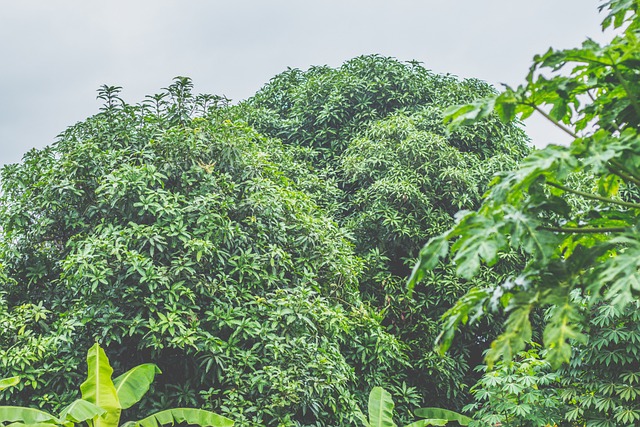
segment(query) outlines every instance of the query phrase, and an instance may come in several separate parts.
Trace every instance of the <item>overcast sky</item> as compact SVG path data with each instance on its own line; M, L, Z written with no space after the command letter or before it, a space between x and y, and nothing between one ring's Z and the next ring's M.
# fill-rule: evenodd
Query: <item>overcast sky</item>
M97 88L103 84L122 86L124 100L133 104L169 85L175 75L189 76L194 80L196 92L226 95L236 101L249 97L275 75L289 67L305 69L312 65L338 66L346 60L359 55L376 53L404 60L419 60L431 71L481 79L493 84L506 83L514 85L523 81L534 54L544 52L550 47L575 47L587 37L602 40L599 28L598 0L229 0L0 0L0 164L18 162L26 151L53 143L56 136L67 127L97 112L100 104L95 98ZM539 119L527 124L527 130L536 145L566 142L565 137Z

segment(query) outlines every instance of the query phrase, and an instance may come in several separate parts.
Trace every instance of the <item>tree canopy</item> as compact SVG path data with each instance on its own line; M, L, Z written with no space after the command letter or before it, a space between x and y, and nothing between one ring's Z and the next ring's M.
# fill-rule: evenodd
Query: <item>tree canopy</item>
M233 107L222 97L193 94L191 80L177 77L169 87L134 106L121 100L118 87L103 86L98 93L104 104L100 113L65 130L51 147L29 152L21 163L4 167L2 174L0 259L3 284L0 294L0 368L5 376L20 375L29 379L3 393L19 404L33 402L56 410L72 399L84 351L97 339L108 351L115 369L124 370L141 363L155 362L164 373L131 419L170 405L214 409L241 425L344 425L351 422L374 383L392 391L402 420L409 420L408 408L430 404L459 408L476 376L471 368L480 361L481 345L496 327L469 332L456 352L441 359L429 348L437 333L439 316L470 286L445 268L430 279L438 291L408 301L403 287L421 243L451 224L455 210L478 207L491 173L513 164L528 152L525 134L516 126L491 117L469 129L448 133L441 121L446 108L457 102L471 102L494 92L483 82L433 74L417 64L376 56L354 58L340 68L316 67L306 72L292 69L274 78L254 98Z
M407 395L405 382L432 404L457 407L465 401L467 388L477 379L472 367L480 362L483 345L497 334L496 324L485 324L469 332L453 352L441 358L432 348L439 329L439 318L471 285L457 277L446 266L421 284L428 293L415 293L415 299L406 299L405 282L410 272L410 265L424 242L453 224L453 216L460 208L475 209L494 172L511 168L529 151L526 137L518 125L501 123L497 117L488 117L473 126L448 132L443 120L446 108L461 102L471 102L495 92L487 83L473 79L461 80L431 73L415 62L404 63L375 55L355 58L338 68L316 67L307 71L291 70L277 76L247 102L249 122L262 133L281 139L297 158L305 161L313 176L322 177L324 184L306 183L308 174L295 171L289 176L309 190L318 204L326 208L353 237L356 252L365 262L364 276L359 280L359 288L364 299L385 314L384 324L406 345L411 368L393 375L397 385L386 385L397 394ZM497 267L479 279L480 284L497 281L503 272ZM501 268L518 265L519 259L506 259Z
M119 370L153 359L165 373L155 390L163 398L143 401L141 410L169 404L219 408L241 425L288 423L334 425L349 418L357 404L356 393L369 377L403 365L398 341L381 327L377 314L361 303L356 283L362 267L342 229L280 172L276 162L288 161L280 142L262 137L244 123L226 115L222 105L191 95L189 79L178 79L166 91L134 107L119 100L117 88L103 87L104 111L66 130L53 146L27 154L23 162L3 169L1 257L5 282L1 293L2 319L0 362L8 374L29 375L24 389L11 400L61 405L79 378L73 367L93 340L99 340L114 356L113 363ZM368 361L361 378L354 375L355 360ZM61 401L50 401L55 391Z

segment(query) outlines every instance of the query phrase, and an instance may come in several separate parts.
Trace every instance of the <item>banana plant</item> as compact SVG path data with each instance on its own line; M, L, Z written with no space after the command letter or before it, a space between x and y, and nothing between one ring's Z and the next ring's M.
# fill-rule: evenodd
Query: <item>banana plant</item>
M0 379L0 391L16 385L19 383L20 379L18 376L8 378Z
M365 427L397 427L393 420L393 415L394 403L392 397L387 391L380 387L374 387L370 393L368 404L368 418L361 412L356 413ZM439 408L422 408L415 411L416 415L425 418L409 424L404 427L444 426L451 422L464 426L468 426L472 419L453 411Z
M148 390L156 375L161 373L156 364L143 364L135 367L116 378L112 379L113 370L103 349L97 343L89 349L87 356L87 380L80 385L81 397L62 410L57 416L32 408L9 406L0 406L0 426L8 423L13 427L51 427L55 426L72 427L76 424L85 423L90 427L119 427L121 411L132 406L140 400ZM166 425L183 424L197 425L203 427L232 427L234 423L229 419L209 411L190 408L176 408L158 412L138 421L125 422L121 427L157 427ZM16 385L19 381L18 376L0 380L0 390Z

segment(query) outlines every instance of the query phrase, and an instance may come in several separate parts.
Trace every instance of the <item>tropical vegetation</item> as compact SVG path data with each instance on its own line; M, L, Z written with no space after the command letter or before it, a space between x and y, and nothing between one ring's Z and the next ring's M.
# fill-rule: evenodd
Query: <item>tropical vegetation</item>
M16 427L24 427L37 424L42 427L61 426L69 427L85 422L91 427L118 427L122 411L136 404L148 390L156 374L161 373L155 364L145 364L139 365L112 380L113 370L103 349L96 343L87 352L87 380L80 385L81 397L75 400L61 411L59 415L55 416L33 408L10 406L0 406L0 423L9 423ZM130 421L124 424L129 427L156 427L160 425L172 425L185 423L205 427L233 427L233 421L205 410L190 408L173 408L152 414L142 420ZM0 381L5 383L5 388L19 384L19 377L12 377Z
M134 105L124 101L117 86L100 87L101 112L66 129L49 148L27 152L22 162L3 167L0 182L0 382L0 425L9 427L85 424L155 427L159 424L262 426L425 426L429 425L512 426L632 426L640 422L639 212L640 158L640 29L637 0L603 1L604 29L615 28L611 43L602 46L590 40L577 49L553 50L536 57L524 85L499 92L484 82L434 74L420 64L374 55L353 58L337 68L322 66L279 73L250 99L234 104L219 96L194 94L191 79L177 76L167 88ZM519 122L536 112L574 138L571 145L532 150ZM87 369L79 400L75 391ZM113 370L126 373L112 380Z

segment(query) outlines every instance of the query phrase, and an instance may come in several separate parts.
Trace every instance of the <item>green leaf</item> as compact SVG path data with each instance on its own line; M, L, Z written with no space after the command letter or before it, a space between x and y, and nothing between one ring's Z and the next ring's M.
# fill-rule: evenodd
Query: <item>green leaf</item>
M26 424L31 424L44 423L56 425L64 424L58 418L48 413L36 409L13 406L0 406L0 423L7 423L20 422Z
M5 379L0 379L0 391L16 385L20 383L20 377L18 376L13 376L15 377L3 378Z
M49 423L45 422L37 423L29 423L13 422L15 423L6 424L5 427L46 427L59 426L59 424ZM63 424L62 420L60 425L62 425L65 427L73 427L74 424L71 422L64 422Z
M409 424L404 427L414 427L435 426L445 426L449 421L445 419L424 419Z
M356 417L363 423L364 427L370 427L369 421L368 420L364 414L359 410L357 410L356 413Z
M368 405L369 419L369 423L370 427L395 427L395 423L393 421L393 414L394 404L391 396L387 391L380 387L374 387L370 393Z
M640 296L640 241L637 236L629 233L612 240L610 243L619 245L624 248L617 255L602 262L596 268L597 274L595 278L599 286L608 285L608 288L605 294L605 298L611 300L620 310Z
M114 380L118 400L122 409L127 409L139 401L146 393L154 379L156 374L161 373L158 367L154 364L142 364L131 369Z
M119 421L121 410L117 395L116 389L111 378L113 370L103 349L96 343L89 350L87 356L87 380L80 387L83 399L105 410L105 414L94 419L94 427L117 427Z
M445 123L449 123L449 129L454 129L461 126L475 123L488 116L493 112L494 106L496 100L495 96L491 96L469 104L450 107L444 112L444 119Z
M122 427L156 427L170 425L180 424L197 425L203 427L231 427L235 424L232 420L209 411L199 409L177 408L158 412L138 421L125 423Z
M577 326L581 320L581 316L578 309L571 302L568 296L563 300L557 301L550 311L548 321L543 333L543 339L546 347L549 349L546 358L551 365L557 369L564 363L569 362L572 351L572 347L569 341L573 340L577 342L586 342L586 337L581 333Z
M504 332L492 342L491 347L486 356L487 363L490 369L497 360L502 359L510 362L516 354L524 349L527 342L531 341L532 333L532 329L529 316L532 309L532 305L525 305L515 308L507 319Z
M410 277L407 284L410 296L415 286L424 276L425 271L435 268L440 259L445 257L447 255L449 247L448 240L444 234L429 241L421 250L419 256L419 261L414 266Z
M428 407L426 408L420 408L415 410L414 412L416 416L429 419L443 419L447 421L454 421L463 426L468 426L472 419L457 412L440 408Z
M106 413L106 411L90 402L82 399L78 399L64 409L62 411L59 416L60 419L69 421L74 423L78 423L86 421L102 415Z

